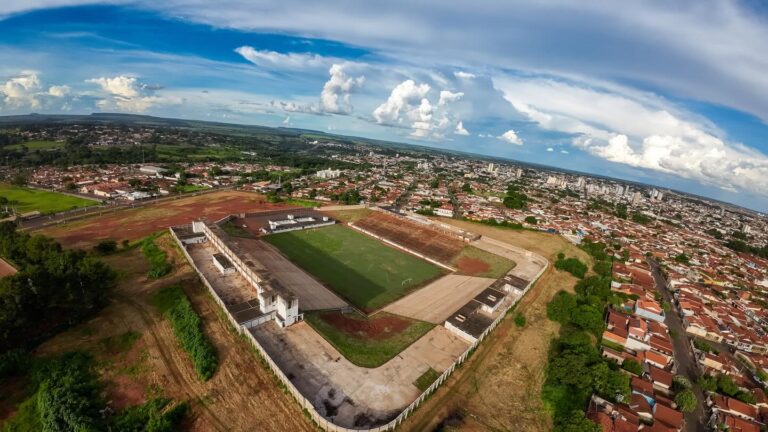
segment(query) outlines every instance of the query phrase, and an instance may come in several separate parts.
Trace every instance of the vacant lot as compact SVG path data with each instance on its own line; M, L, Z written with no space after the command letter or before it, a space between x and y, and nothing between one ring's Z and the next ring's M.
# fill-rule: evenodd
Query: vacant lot
M569 273L556 271L551 265L531 290L515 308L526 317L526 325L519 329L515 324L511 313L480 346L471 359L440 388L404 425L403 430L412 431L433 430L438 424L451 425L450 430L512 430L541 432L553 430L551 420L541 400L541 388L544 381L549 343L559 332L559 325L546 317L546 304L561 289L571 290L576 280ZM558 236L528 231L515 231L452 220L447 222L468 230L521 247L527 248L551 259L561 251L570 256L575 256L592 265L585 253Z
M316 312L304 314L306 321L352 363L361 367L375 368L385 363L428 332L433 326L432 324L386 313L379 313L370 318L356 313L343 314L339 312Z
M460 239L433 229L417 222L380 211L373 211L367 216L356 221L355 225L382 237L443 263L450 263L461 251L466 245Z
M147 280L148 265L138 248L104 258L121 273L120 283L110 304L91 320L58 335L40 346L35 355L52 355L73 350L82 350L93 354L98 362L101 379L107 382L106 397L116 409L141 403L151 397L162 396L189 401L191 409L184 424L186 431L315 431L294 400L280 389L271 372L264 367L246 341L234 333L196 277L192 269L171 245L171 240L166 236L156 241L166 251L177 269L161 280ZM203 382L197 377L189 357L181 348L169 323L149 301L157 291L173 283L180 283L203 322L204 332L217 349L220 363L218 370L209 381ZM1 383L0 394L6 394L6 383Z
M10 206L15 207L18 213L25 213L33 211L38 211L44 214L54 213L72 209L86 207L98 204L98 201L86 199L59 193L9 185L0 183L0 197L4 197L10 202Z
M264 239L275 246L290 259L359 308L367 312L378 309L404 295L412 289L444 274L439 267L389 246L343 225L334 225L322 228L276 234L264 237Z
M103 239L112 239L118 241L125 239L134 240L142 238L154 232L171 226L189 223L194 219L205 218L213 222L233 213L273 210L286 207L276 204L267 203L266 198L262 195L238 191L220 191L201 195L175 199L132 209L128 209L102 215L98 215L43 229L41 233L54 237L66 246L88 247Z
M30 151L39 150L49 150L61 148L66 144L64 142L52 141L45 141L39 140L37 141L30 141L22 143L17 144L13 144L5 146L4 148L10 150L19 150L25 147Z
M466 246L453 261L452 264L458 271L458 273L464 275L497 279L503 276L513 268L515 267L515 263L511 260L506 258L477 248L473 246Z

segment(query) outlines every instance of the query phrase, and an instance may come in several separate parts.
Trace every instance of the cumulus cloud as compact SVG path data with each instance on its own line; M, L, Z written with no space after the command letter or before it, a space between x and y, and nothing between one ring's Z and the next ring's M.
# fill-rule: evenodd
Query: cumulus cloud
M454 119L447 106L459 100L465 95L461 92L455 93L445 90L441 91L436 105L428 99L428 95L431 89L430 85L426 83L417 84L414 80L409 79L402 82L393 88L387 100L381 104L373 111L372 116L376 123L393 126L408 127L412 129L411 136L417 138L442 138L450 126L454 124L454 133L461 135L468 134L461 123Z
M64 85L54 85L49 87L48 94L55 97L63 97L69 94L71 90L70 86Z
M512 144L519 145L523 145L523 141L519 138L517 134L514 130L510 129L498 137L498 139L505 141Z
M462 121L459 121L456 126L454 132L457 135L468 136L470 135L469 131L465 128Z
M4 96L4 101L7 106L17 108L27 106L32 108L36 108L40 106L39 93L40 95L41 84L37 74L30 71L25 71L16 76L11 78L4 83L0 90Z
M545 150L548 152L554 152L554 148L550 147L549 147Z
M252 63L264 68L287 69L297 69L323 66L327 63L326 59L316 54L298 53L280 53L275 51L265 50L257 50L249 46L242 46L233 50Z
M768 156L738 143L728 142L720 136L721 132L709 122L674 107L662 99L618 87L606 88L590 86L583 83L567 82L541 78L508 78L495 80L495 84L504 94L506 99L521 113L544 129L571 134L573 145L605 160L634 167L667 173L729 190L739 188L763 195L768 194Z
M339 114L348 114L352 112L352 106L350 102L350 94L356 89L361 88L365 81L365 76L351 77L347 76L344 70L344 66L339 64L333 64L329 71L330 76L329 80L325 83L320 96L320 109L324 112Z
M136 77L120 75L113 77L104 77L94 78L86 80L87 83L97 84L105 94L105 97L97 102L97 106L103 110L115 109L132 112L143 112L156 105L163 104L176 104L182 102L176 98L171 98L159 96L155 94L155 90L159 89L159 86L142 83L138 81Z

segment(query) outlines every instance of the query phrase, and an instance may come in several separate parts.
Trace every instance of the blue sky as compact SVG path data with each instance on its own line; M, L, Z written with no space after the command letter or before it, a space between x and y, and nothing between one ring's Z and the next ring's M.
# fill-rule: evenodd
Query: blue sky
M307 128L487 154L676 188L762 210L768 209L768 56L768 14L751 3L714 1L634 2L556 0L509 2L478 0L467 6L437 0L372 2L337 0L315 4L297 1L111 0L12 0L0 4L0 115L36 112L55 113L132 112L163 116Z

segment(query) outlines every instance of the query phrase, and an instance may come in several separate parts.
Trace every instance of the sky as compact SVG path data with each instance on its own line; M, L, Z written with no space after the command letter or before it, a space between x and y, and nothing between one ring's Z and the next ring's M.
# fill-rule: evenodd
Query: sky
M631 180L695 193L762 211L768 210L768 9L759 1L683 0L678 1L476 0L470 3L424 0L417 2L401 0L377 1L329 0L324 2L239 0L5 0L0 3L0 114L121 112L260 125L306 128L502 157Z

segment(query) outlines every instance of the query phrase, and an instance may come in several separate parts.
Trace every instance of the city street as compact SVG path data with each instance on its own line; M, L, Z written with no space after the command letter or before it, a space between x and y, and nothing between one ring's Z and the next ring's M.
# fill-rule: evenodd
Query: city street
M672 309L666 313L665 322L673 336L671 337L673 344L674 356L677 369L676 375L681 375L687 377L693 385L693 390L699 402L695 411L691 413L685 413L686 431L691 432L703 432L709 430L706 426L707 420L704 410L705 397L702 390L696 383L698 375L698 371L693 353L690 347L690 341L684 329L681 318L677 313L674 302L666 281L660 273L659 266L654 260L649 259L648 261L652 269L652 273L658 290L660 291L665 301L672 305Z

